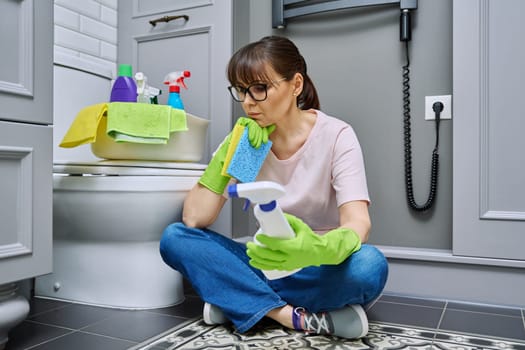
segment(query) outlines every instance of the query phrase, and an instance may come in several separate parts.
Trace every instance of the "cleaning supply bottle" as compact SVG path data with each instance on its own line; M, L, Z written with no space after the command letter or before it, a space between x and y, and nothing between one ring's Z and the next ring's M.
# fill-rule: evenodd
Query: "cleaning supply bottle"
M166 76L163 83L169 85L169 93L168 100L167 104L174 108L180 109L184 109L184 105L180 96L180 88L183 87L184 89L188 89L183 79L190 77L191 75L190 71L184 70L186 71L179 71L171 72Z
M137 89L137 102L139 103L154 104L158 104L157 96L161 94L161 90L153 87L147 84L147 78L142 72L138 72L135 74L135 78Z
M137 102L140 103L145 103L149 104L150 102L149 98L147 95L147 89L146 91L147 83L147 77L141 72L137 72L135 75L135 80L137 88Z
M260 226L254 237L254 243L261 244L257 240L257 234L262 233L271 236L286 239L294 238L295 234L284 215L276 200L285 195L285 191L283 187L277 183L269 181L260 181L256 182L233 184L228 187L228 193L231 198L240 197L256 204L254 207L254 214ZM271 280L285 277L295 273L301 269L297 269L292 271L272 270L264 270L263 272L267 278Z
M132 76L132 69L131 65L125 64L120 64L118 70L118 76L113 85L111 92L110 98L110 102L137 102L137 87L135 82Z

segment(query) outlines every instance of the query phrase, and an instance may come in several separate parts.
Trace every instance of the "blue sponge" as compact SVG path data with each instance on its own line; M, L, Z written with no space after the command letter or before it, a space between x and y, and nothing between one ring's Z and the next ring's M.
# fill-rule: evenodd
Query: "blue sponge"
M248 128L245 129L240 139L227 169L228 174L243 183L256 181L255 180L270 149L272 144L270 140L266 143L263 144L257 149L250 145L248 134Z

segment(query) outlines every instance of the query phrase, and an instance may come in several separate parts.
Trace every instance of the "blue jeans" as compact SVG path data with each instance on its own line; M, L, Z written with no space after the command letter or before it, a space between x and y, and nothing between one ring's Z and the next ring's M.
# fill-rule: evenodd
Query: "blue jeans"
M257 269L250 266L245 245L207 229L190 228L181 223L174 223L166 228L160 242L160 252L165 263L178 271L190 281L195 290L205 302L218 306L233 323L240 333L247 331L271 310L288 304L303 307L310 312L330 311L354 304L364 305L372 301L380 295L386 282L388 271L387 261L382 253L371 245L363 244L360 250L338 265L327 265L307 267L292 275L281 279L269 280Z

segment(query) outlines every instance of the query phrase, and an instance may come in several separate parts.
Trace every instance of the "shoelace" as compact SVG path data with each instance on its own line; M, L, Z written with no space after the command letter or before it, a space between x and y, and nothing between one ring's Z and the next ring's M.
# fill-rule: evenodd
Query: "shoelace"
M331 325L331 321L330 317L327 313L323 312L318 314L314 313L311 314L306 312L303 307L294 309L294 314L298 316L302 316L304 320L304 327L299 327L308 333L325 334L332 334ZM296 329L300 329L295 324L295 323L299 323L300 326L300 321L298 322L294 319L294 325Z
M314 313L309 315L307 314L304 315L305 331L310 332L314 332L318 334L329 334L331 333L326 313L322 313L316 314Z

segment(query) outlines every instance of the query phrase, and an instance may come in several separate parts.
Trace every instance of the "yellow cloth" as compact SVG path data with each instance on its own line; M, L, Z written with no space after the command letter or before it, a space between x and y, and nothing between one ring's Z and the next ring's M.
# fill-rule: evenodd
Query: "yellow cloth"
M108 108L107 133L110 137L114 138L116 142L127 142L157 144L166 144L170 136L170 132L187 130L185 111L165 105L160 105L137 103L115 102L109 104Z
M83 144L95 142L96 140L97 129L100 121L107 111L107 103L102 103L83 108L76 116L72 124L63 138L60 144L60 147L69 148L75 147Z

